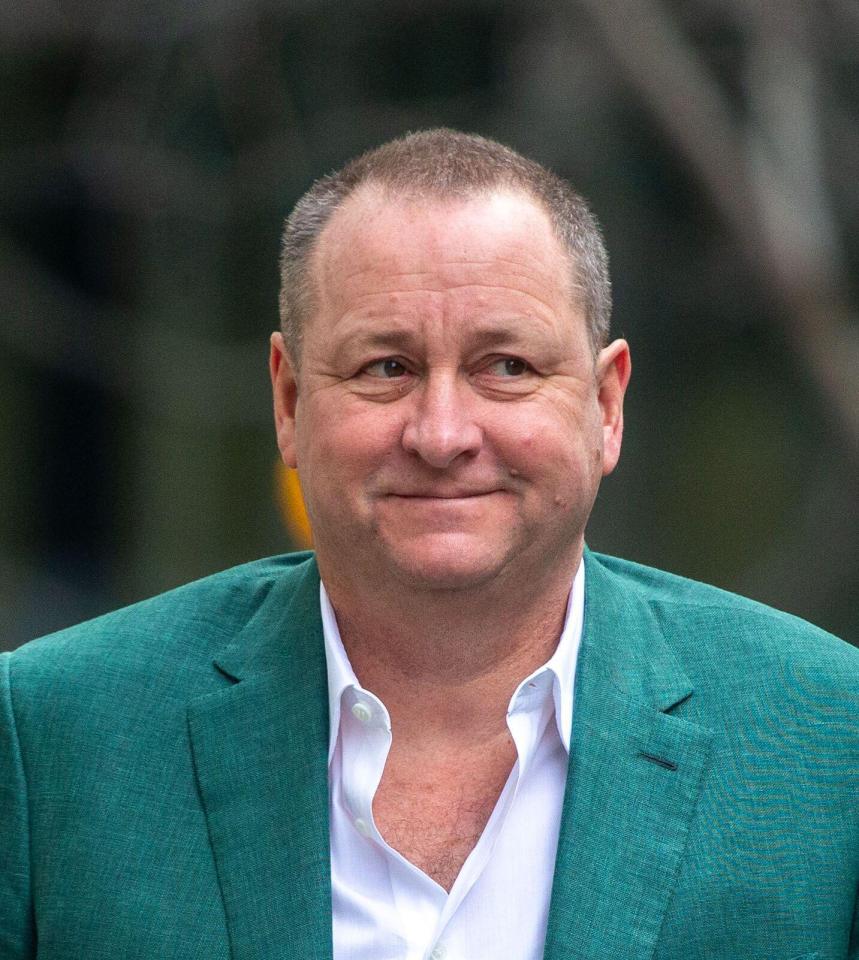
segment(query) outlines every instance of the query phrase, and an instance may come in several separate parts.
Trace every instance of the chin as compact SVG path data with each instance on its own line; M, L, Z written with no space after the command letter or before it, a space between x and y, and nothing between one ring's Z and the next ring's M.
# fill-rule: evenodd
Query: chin
M434 538L435 542L412 545L415 549L405 549L403 544L392 545L386 553L386 565L397 579L414 587L438 591L454 591L479 587L491 582L506 568L512 555L512 550L496 544L496 549L488 549L486 544L463 543L461 536Z

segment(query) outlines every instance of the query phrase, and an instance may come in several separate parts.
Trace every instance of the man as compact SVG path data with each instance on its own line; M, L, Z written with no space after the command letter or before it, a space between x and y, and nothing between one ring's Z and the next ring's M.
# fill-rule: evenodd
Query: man
M272 558L218 575L30 645L2 659L0 957L417 958L756 958L859 958L859 728L859 652L800 621L723 592L585 550L584 531L601 480L618 462L630 360L624 340L607 341L609 290L602 240L585 203L555 176L492 141L440 129L389 143L314 186L286 223L283 260L282 331L272 337L271 366L278 445L285 462L300 472L315 538L315 555Z

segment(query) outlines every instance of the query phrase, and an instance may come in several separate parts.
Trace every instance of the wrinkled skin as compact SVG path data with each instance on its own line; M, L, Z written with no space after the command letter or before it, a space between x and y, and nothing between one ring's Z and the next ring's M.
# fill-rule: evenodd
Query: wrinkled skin
M319 239L313 262L317 298L305 331L298 378L279 334L272 336L271 364L278 443L285 464L298 468L314 532L315 547L326 582L363 585L396 583L414 590L457 591L539 580L550 569L574 570L583 549L584 530L602 477L614 468L621 450L623 397L630 371L628 345L619 339L592 357L582 310L570 285L568 261L542 209L524 194L501 193L465 200L393 200L374 188L362 188L337 211Z

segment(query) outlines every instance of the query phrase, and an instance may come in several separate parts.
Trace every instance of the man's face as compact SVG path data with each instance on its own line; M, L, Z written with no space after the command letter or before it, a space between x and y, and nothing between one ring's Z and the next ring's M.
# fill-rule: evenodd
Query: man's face
M531 576L560 565L569 572L582 550L584 528L602 476L613 469L620 451L622 399L630 368L626 344L618 340L593 360L582 311L571 294L568 262L543 210L523 194L507 193L456 201L397 201L367 187L346 201L324 230L314 255L315 310L306 327L297 384L278 333L273 336L272 368L279 447L286 464L298 467L323 576L360 585L394 581L429 590L473 588L496 578Z

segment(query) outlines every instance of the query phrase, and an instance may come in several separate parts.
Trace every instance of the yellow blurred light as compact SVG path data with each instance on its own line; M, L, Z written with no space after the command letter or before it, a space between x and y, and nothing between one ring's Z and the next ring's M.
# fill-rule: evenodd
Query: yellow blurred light
M298 474L294 469L287 467L278 459L275 469L275 477L278 502L284 522L291 537L297 547L301 549L309 549L312 545L312 533L301 490Z

